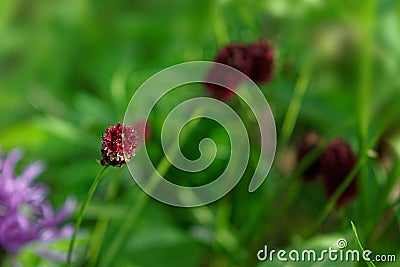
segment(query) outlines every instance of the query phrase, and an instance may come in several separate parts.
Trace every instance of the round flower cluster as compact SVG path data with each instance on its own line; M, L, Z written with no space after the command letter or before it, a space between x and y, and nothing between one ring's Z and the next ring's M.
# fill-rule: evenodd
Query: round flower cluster
M102 135L102 144L101 148L102 158L100 162L102 166L109 165L119 167L130 162L131 157L135 155L135 150L137 146L137 133L131 126L127 126L120 123L118 123L114 126L110 126L106 129L106 133Z
M328 195L331 196L350 173L356 163L357 159L350 146L345 140L339 139L333 139L330 143L325 151L321 157L321 170L323 174L325 188ZM347 203L353 199L357 194L357 179L354 179L350 185L346 189L340 197L338 201L338 205L342 205Z
M274 58L273 47L266 41L262 40L248 45L240 44L230 44L220 49L214 60L214 62L228 65L240 71L246 75L256 83L267 83L270 79L272 73ZM228 88L223 87L212 83L206 83L205 86L214 97L221 100L226 100L232 98L234 95L233 91L236 90L241 81L242 78L232 74L233 73L221 73L221 68L214 67L207 73L207 80L214 80L216 79L226 85Z
M330 197L344 181L356 164L357 159L348 142L342 139L336 138L331 140L327 147L320 156L313 160L303 172L303 178L307 181L315 180L318 176L322 178L327 195ZM299 162L320 146L323 138L316 133L312 132L304 135L298 147L297 156ZM338 199L337 205L343 205L349 202L356 197L357 193L358 177L355 177L351 183L344 192Z

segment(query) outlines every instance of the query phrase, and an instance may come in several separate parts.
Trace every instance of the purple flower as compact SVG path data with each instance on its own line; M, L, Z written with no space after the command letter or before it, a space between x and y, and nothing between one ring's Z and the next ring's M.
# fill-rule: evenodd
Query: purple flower
M59 225L65 221L73 211L75 207L75 200L71 198L67 199L64 205L59 211L55 213L50 203L46 198L48 194L48 190L45 185L33 182L43 170L43 164L40 162L36 162L29 166L19 175L15 174L14 170L15 166L21 158L22 154L20 150L12 150L6 159L0 156L0 246L9 253L17 253L26 245L34 241L38 241L41 245L38 249L44 251L46 242L70 236L72 232L70 226L59 227Z
M130 126L126 126L118 122L115 126L110 126L106 129L106 133L102 135L102 145L101 147L102 159L100 162L103 166L108 164L113 166L120 167L124 164L129 163L131 157L135 155L135 150L137 146L137 132Z

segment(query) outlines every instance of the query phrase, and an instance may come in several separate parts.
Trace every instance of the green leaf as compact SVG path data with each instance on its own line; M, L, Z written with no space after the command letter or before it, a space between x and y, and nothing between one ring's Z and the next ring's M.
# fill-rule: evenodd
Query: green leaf
M358 245L359 249L363 254L364 252L364 250L359 239L357 232L356 227L352 221L351 223L353 232L356 239L356 244ZM369 261L365 261L368 266L371 267L376 267L372 261L371 260Z

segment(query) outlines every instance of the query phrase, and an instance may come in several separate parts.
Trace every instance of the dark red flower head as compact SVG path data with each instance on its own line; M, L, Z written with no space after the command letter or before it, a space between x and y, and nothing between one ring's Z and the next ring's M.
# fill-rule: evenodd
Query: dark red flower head
M297 161L300 162L311 152L319 146L321 142L322 137L316 133L314 132L309 132L303 136L299 144L297 151ZM320 162L319 158L316 158L316 159L312 161L304 171L302 175L303 179L307 181L312 181L316 179L320 173Z
M242 79L241 75L237 75L228 69L222 68L218 65L216 65L208 72L206 80L210 81L217 82L225 85L226 87L222 86L212 83L205 83L205 86L214 98L224 101L228 100L235 96L235 93L232 91L235 91L239 85Z
M213 97L222 100L227 100L231 98L235 95L232 91L228 89L236 90L240 83L243 78L228 70L217 65L215 65L208 73L206 79L207 80L221 83L227 86L228 88L218 85L210 83L205 83L206 88L209 90ZM227 65L237 69L247 75L249 75L251 67L251 60L248 56L247 51L247 47L244 45L235 44L231 44L220 49L217 55L214 60L215 62Z
M357 161L356 156L353 152L349 144L345 141L341 139L333 139L328 146L321 158L321 171L323 175L325 188L328 196L331 196L350 173ZM357 176L355 178L345 191L340 197L337 204L342 205L347 203L354 198L357 194Z
M251 70L252 64L252 60L249 56L248 49L248 45L236 44L231 44L224 47L220 50L214 60L214 62L225 64L235 68L247 75L249 75Z
M272 47L267 41L259 41L249 45L237 44L230 44L220 49L213 62L215 62L228 65L240 71L246 75L256 83L264 83L268 82L271 76L274 62L274 55ZM218 66L214 66L208 73L207 80L212 80L221 82L231 89L236 90L242 80L242 77L226 71L225 69L218 68ZM221 86L209 83L206 83L206 87L216 99L227 100L234 96L233 91Z
M252 44L247 48L247 52L252 62L250 71L249 76L254 82L259 83L266 83L269 81L272 74L274 59L274 55L272 46L266 41L262 40Z
M130 126L126 126L118 122L115 126L111 126L106 129L106 133L102 135L102 145L101 147L102 159L100 162L103 166L108 164L113 166L120 167L124 164L129 163L131 157L135 155L135 150L137 146L137 134L135 130Z

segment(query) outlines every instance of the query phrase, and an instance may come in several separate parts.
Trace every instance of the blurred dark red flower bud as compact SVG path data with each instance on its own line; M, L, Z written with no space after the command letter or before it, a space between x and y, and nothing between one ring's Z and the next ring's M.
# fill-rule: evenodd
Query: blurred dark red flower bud
M331 196L350 173L357 161L356 156L353 152L349 144L345 140L339 139L332 140L323 154L320 161L321 163L321 172L323 175L325 188L328 196ZM340 197L337 203L339 205L343 205L347 203L356 197L358 190L358 186L357 177L355 177L351 184L347 188L343 194Z
M231 98L235 95L232 90L236 90L240 83L243 78L228 70L217 65L214 65L208 73L206 79L207 80L221 83L227 86L228 88L218 85L210 83L205 83L205 86L214 97L221 100L227 100ZM251 60L247 54L247 47L244 45L234 44L230 44L220 49L217 55L214 60L215 62L227 65L237 69L247 75L249 75L251 67ZM227 89L230 88L231 90Z
M252 64L252 60L249 56L248 51L248 46L239 44L231 44L222 48L218 53L214 60L214 62L225 64L235 68L247 75L249 75L251 70Z
M129 163L131 157L135 155L135 150L137 146L137 134L135 130L130 126L126 126L118 122L115 126L111 126L106 129L106 133L102 135L102 145L101 147L102 159L100 162L103 166L108 164L113 166L120 167L124 164Z
M212 81L220 83L225 85L226 87L211 83L205 83L205 86L213 97L220 100L225 101L230 99L235 96L234 90L236 90L242 80L241 77L235 74L228 70L220 68L217 64L209 71L206 78L208 81Z
M314 132L310 132L306 134L305 134L300 141L300 142L297 149L297 159L298 163L308 156L310 152L311 152L319 146L321 142L322 138L321 136ZM312 181L316 179L320 174L320 161L319 157L312 161L304 171L302 174L302 178L306 181Z
M237 69L246 75L256 83L267 83L270 79L272 74L274 59L273 47L266 41L262 40L249 45L237 44L230 44L220 49L213 62L215 62L227 65ZM215 98L222 100L227 100L231 98L235 95L234 92L237 88L242 80L243 78L217 66L215 66L207 73L207 80L216 81L224 84L233 91L230 90L224 87L210 83L205 83L206 87Z
M274 54L272 46L265 40L261 40L250 45L247 49L247 53L251 59L252 62L250 71L249 76L254 82L259 83L267 83L270 79L272 74L274 61Z

